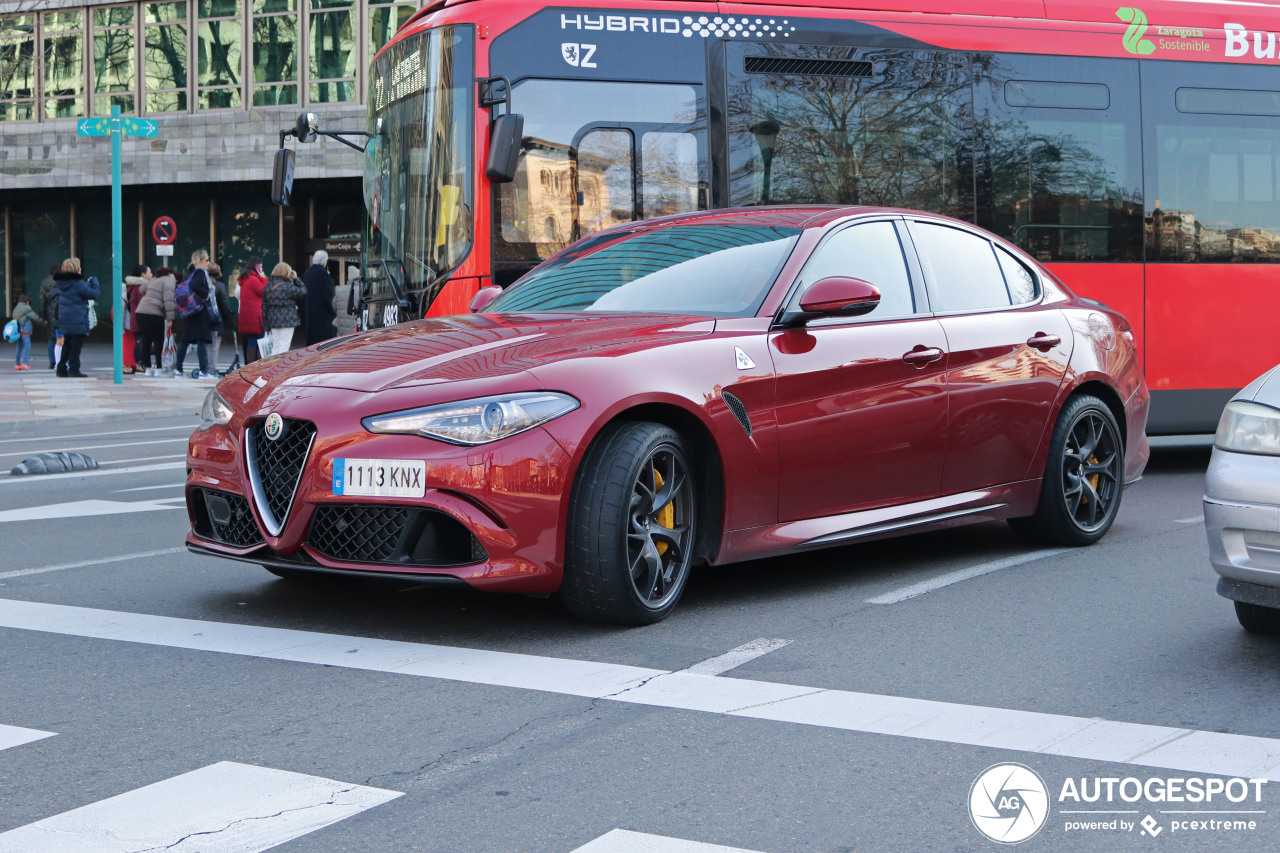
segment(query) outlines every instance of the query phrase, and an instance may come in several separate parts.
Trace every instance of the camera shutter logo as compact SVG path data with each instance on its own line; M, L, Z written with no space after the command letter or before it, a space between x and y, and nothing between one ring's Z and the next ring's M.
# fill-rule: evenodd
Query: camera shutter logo
M1049 811L1049 795L1043 780L1028 767L1014 763L1004 763L991 766L976 778L971 788L968 804L970 816L975 828L989 839L1004 844L1017 844L1034 836L1046 823Z
M265 433L268 439L275 441L282 437L284 433L284 419L277 413L273 412L267 418L265 424Z

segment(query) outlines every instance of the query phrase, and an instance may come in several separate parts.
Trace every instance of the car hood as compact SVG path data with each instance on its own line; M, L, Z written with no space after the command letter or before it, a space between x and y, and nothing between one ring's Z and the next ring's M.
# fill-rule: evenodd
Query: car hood
M1274 407L1280 408L1280 366L1276 366L1255 380L1235 395L1234 399L1250 400Z
M253 363L240 370L241 379L258 386L273 385L339 388L366 392L517 374L551 362L575 358L615 356L679 339L712 334L716 322L708 318L666 315L572 314L482 314L428 319L331 340L312 347Z

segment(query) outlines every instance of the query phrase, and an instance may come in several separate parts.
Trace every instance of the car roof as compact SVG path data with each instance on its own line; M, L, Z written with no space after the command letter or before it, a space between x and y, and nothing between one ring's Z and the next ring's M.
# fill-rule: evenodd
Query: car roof
M944 220L951 218L928 212L876 206L822 205L779 205L775 206L751 206L678 214L627 223L596 233L655 231L668 228L695 225L754 225L768 227L822 228L830 224L853 216L882 214L924 216Z

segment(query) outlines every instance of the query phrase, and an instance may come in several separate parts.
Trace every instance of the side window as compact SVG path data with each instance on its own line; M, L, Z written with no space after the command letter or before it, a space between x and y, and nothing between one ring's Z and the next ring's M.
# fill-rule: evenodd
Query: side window
M1005 282L1014 305L1020 305L1034 301L1039 295L1037 278L1020 260L1003 248L996 246L996 253L1001 269L1004 274Z
M912 222L911 232L922 261L930 272L935 291L930 294L937 311L945 312L1004 307L1013 303L991 243L986 239L956 228L928 223Z
M903 253L895 228L891 222L874 222L849 227L830 236L818 249L806 266L802 275L803 282L808 285L828 276L846 276L864 279L881 290L881 303L865 317L879 319L907 316L917 312Z

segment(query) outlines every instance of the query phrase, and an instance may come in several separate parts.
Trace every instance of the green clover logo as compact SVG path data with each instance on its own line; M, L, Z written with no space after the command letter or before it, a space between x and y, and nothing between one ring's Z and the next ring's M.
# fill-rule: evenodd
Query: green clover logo
M1155 50L1155 45L1149 40L1143 37L1148 27L1148 20L1144 13L1139 9L1132 7L1122 7L1116 10L1116 15L1120 20L1129 24L1123 38L1124 48L1128 53L1142 55L1151 55Z

